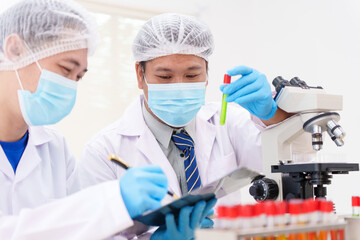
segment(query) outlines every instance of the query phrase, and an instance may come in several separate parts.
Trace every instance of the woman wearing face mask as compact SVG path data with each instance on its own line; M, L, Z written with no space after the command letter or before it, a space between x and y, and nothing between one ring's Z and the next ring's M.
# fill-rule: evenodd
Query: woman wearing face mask
M55 124L70 113L75 103L77 84L87 71L87 58L95 49L97 35L94 22L87 11L72 1L56 0L25 0L11 7L0 15L0 239L103 239L129 227L133 224L132 218L137 216L143 212L160 206L160 200L165 196L167 189L167 180L160 168L155 166L132 168L120 180L115 180L86 189L67 197L71 193L77 190L78 186L74 157L70 152L63 137L54 130L43 125ZM134 196L143 196L135 201L130 200Z

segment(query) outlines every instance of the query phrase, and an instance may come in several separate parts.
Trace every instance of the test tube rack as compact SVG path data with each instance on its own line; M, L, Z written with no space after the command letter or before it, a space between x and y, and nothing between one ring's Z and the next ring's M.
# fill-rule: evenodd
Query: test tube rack
M332 223L325 223L313 225L295 226L278 227L268 228L262 228L240 229L200 229L195 232L195 239L198 240L219 240L217 239L236 240L251 239L255 237L263 237L280 235L285 234L285 235L295 233L302 233L315 232L335 230L345 230L345 240L354 240L347 237L347 223L343 218L337 221Z

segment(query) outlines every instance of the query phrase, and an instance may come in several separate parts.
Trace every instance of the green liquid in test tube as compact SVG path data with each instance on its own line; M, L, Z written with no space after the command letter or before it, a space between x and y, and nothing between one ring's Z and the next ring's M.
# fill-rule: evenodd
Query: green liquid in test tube
M220 125L224 125L225 123L226 117L227 105L227 101L226 103L225 98L228 96L224 94L223 95L222 100L222 104L220 120ZM225 74L224 77L224 84L230 84L231 81L231 77L229 75Z

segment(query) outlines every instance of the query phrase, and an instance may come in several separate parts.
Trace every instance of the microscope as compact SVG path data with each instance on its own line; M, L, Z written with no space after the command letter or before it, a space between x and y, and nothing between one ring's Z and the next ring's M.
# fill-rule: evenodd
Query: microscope
M303 141L311 145L315 153L323 148L323 135L327 132L333 142L339 147L344 145L345 132L338 123L340 116L336 111L342 110L342 95L329 94L320 86L314 87L308 86L305 81L295 77L288 81L279 76L274 79L272 83L276 90L276 94L274 98L279 108L294 115L281 123L264 131L262 137L263 172L266 177L260 176L254 179L249 190L250 194L258 201L263 201L269 199L287 200L295 198L307 199L308 198L325 198L327 193L325 185L331 184L331 179L333 174L346 174L350 171L358 171L360 166L356 163L330 162L294 162L293 143L298 137L308 137L310 141Z

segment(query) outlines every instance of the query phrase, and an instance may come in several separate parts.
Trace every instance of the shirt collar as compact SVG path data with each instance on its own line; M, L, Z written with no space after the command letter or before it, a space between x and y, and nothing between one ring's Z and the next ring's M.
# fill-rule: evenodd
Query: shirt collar
M146 108L144 102L142 105L142 109L144 120L146 124L149 128L155 137L158 142L167 149L169 146L171 139L173 131L180 131L181 129L185 129L188 133L192 139L195 139L195 119L192 120L189 124L184 127L180 129L174 129L171 127L161 122L152 115Z

